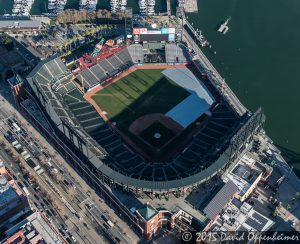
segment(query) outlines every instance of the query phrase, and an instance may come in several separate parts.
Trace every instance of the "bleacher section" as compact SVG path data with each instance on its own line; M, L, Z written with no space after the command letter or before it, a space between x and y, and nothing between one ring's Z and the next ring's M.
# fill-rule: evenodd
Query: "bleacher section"
M89 89L99 84L100 84L108 78L113 76L118 73L127 69L133 65L133 63L128 51L127 47L115 53L109 57L105 59L100 60L98 63L93 66L89 68L87 68L81 71L76 77L83 85L86 89Z
M67 104L70 111L74 114L78 121L87 132L93 131L96 128L104 124L106 124L105 123L101 117L97 112L92 105L87 102L83 97L83 95L78 88L76 88L66 94L63 99L64 99L65 104Z
M214 110L210 119L209 123L207 123L205 127L195 135L193 140L189 147L182 153L179 156L174 162L177 168L184 170L185 174L189 174L196 171L200 169L202 170L210 166L213 161L220 155L216 154L211 154L207 153L213 148L216 150L221 150L221 148L217 148L218 142L227 134L237 121L236 115L224 104L219 104Z
M165 47L165 54L166 62L169 63L187 63L191 61L190 56L187 51L185 46L184 46L181 44L179 44L167 43Z
M143 63L144 58L143 49L142 45L140 44L133 44L128 47L128 50L132 59L133 63Z
M91 105L84 100L80 91L76 89L66 95L64 99L69 108L76 117L82 126L100 146L108 152L109 156L103 160L108 165L115 170L125 175L140 179L149 180L161 180L171 180L183 178L205 169L216 160L219 154L215 152L217 143L225 136L229 133L234 124L238 121L236 115L224 104L219 104L212 112L209 123L205 124L200 132L195 135L189 147L175 158L166 163L157 162L152 164L142 158L137 154L132 153L124 144L119 136L114 133L98 114Z

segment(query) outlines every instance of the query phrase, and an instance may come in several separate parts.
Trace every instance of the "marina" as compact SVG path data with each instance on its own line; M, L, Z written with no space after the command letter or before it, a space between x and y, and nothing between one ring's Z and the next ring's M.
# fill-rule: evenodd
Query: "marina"
M34 0L26 0L28 1L22 0L14 0L14 3L12 11L12 15L15 16L28 16L30 15L30 11L33 4Z
M48 10L52 13L58 14L59 13L63 11L67 2L67 0L48 0Z
M112 13L117 13L119 11L124 11L126 9L127 5L127 0L112 0L110 1L111 9Z
M85 9L89 10L94 11L96 10L97 0L80 0L79 3L79 9Z
M140 14L145 15L154 15L155 11L154 9L155 5L155 0L139 0L139 2Z

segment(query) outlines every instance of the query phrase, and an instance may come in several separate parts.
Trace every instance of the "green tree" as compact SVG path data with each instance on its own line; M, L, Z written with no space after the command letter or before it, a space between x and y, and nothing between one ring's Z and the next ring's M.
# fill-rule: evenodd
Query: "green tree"
M1 44L9 51L13 49L14 45L13 41L10 37L6 36L2 39L2 40Z

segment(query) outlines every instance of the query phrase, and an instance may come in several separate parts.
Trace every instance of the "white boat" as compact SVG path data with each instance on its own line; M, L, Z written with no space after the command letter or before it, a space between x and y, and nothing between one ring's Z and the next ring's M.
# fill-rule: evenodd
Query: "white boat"
M80 0L79 4L79 8L82 9L83 9L94 10L92 11L96 10L97 2L97 0Z
M79 3L79 8L82 9L86 8L88 1L89 0L80 0Z
M32 6L34 2L34 0L14 0L14 3L12 11L13 15L24 16L28 16L30 15L30 11Z
M48 0L48 9L50 10L55 9L57 4L57 0Z
M89 10L94 10L92 11L96 10L97 2L97 0L89 0L88 7Z
M155 6L155 0L139 0L139 4L140 12L142 15L153 15L155 12L154 8Z
M121 10L125 10L127 6L127 0L111 0L110 4L111 6L111 11L112 13L116 13Z
M229 16L225 22L221 24L217 31L221 33L226 34L228 31L229 30L228 23L229 22L231 18Z

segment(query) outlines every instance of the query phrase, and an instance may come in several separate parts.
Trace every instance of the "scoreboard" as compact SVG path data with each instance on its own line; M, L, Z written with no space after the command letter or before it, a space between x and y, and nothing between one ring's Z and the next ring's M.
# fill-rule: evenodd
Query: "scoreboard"
M165 28L157 29L139 28L133 28L132 33L134 42L161 42L163 41L168 42L175 42L176 38L175 32L175 28Z

